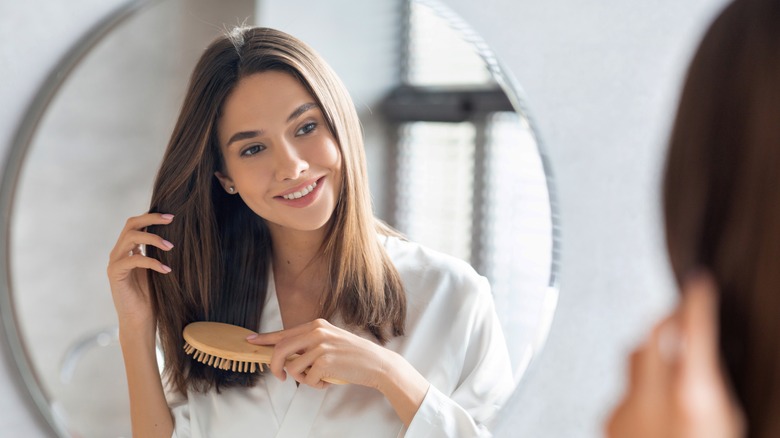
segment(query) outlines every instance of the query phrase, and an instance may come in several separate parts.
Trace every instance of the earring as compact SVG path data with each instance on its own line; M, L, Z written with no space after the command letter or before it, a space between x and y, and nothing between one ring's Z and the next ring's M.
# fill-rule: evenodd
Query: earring
M236 191L235 190L234 186L230 186L228 189L228 192L232 194Z

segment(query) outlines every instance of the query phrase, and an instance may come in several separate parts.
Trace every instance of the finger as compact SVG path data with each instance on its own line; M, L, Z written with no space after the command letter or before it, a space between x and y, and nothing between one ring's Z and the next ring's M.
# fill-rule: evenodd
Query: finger
M294 377L296 381L304 383L306 377L311 371L321 353L319 347L315 347L307 351L302 354L290 356L292 358L287 361L285 365L285 368L288 374Z
M330 326L328 322L323 319L317 319L288 329L277 331L251 335L246 338L248 342L258 345L275 345L287 339L305 334L312 331Z
M608 438L626 438L636 433L637 429L640 425L636 424L634 412L632 410L632 406L627 396L615 409L607 420L605 427L605 436Z
M304 383L308 385L319 389L323 389L328 381L341 384L348 383L344 380L333 376L335 371L333 362L325 355L320 352L312 362L310 367L302 372L305 376Z
M174 219L174 215L166 213L148 213L128 218L125 225L124 230L140 230L152 225L162 225L169 224Z
M319 389L323 389L325 386L324 378L321 372L312 368L306 371L303 375L304 379L300 382L314 388Z
M324 388L324 379L327 374L327 366L321 362L322 354L319 348L315 348L287 362L286 367L288 374L294 378L297 382L316 388L320 389Z
M713 409L719 409L726 404L729 397L720 363L720 357L718 348L717 295L717 286L708 274L699 274L685 282L683 289L683 294L680 311L680 317L684 343L684 347L681 353L681 361L677 384L679 404L686 409L689 416L694 417Z
M300 353L305 353L309 346L305 337L301 336L286 339L286 340L275 345L269 366L274 374L282 380L286 379L289 361L293 358L297 358ZM300 372L300 368L296 371Z
M275 346L270 361L267 365L273 375L281 381L285 381L287 377L286 367L288 355L284 352L276 345Z
M256 345L274 345L285 339L290 335L287 330L281 330L281 331L262 333L255 333L250 335L246 337L247 342Z
M643 349L639 347L631 353L629 357L628 378L626 394L630 394L634 392L634 390L640 383L640 379L643 375L642 370L643 360L642 355Z
M346 371L344 367L349 365L341 362L336 359L338 353L330 346L326 343L322 343L312 342L313 346L306 351L289 357L285 367L287 373L297 381L319 389L326 388L325 383L344 384L349 383L349 380L337 376Z
M295 379L298 383L309 386L319 389L323 389L326 382L322 380L314 373L310 370L306 370L302 373L295 374L289 373L287 374Z
M674 366L674 364L669 362L662 351L661 346L665 337L670 329L670 326L674 324L673 317L667 317L654 327L647 341L642 345L638 360L638 376L635 377L638 391L646 392L649 397L658 397L662 399L668 394Z
M287 375L287 374L283 367L281 368L280 369L278 365L273 365L269 363L268 365L267 363L268 368L274 376L278 379L283 382L286 381Z
M134 269L148 269L153 270L162 274L166 274L171 273L172 269L156 259L137 254L135 255L118 260L109 264L108 271L109 277L114 278L118 278L126 276L131 271Z
M668 317L659 324L659 331L655 340L656 346L661 357L665 362L673 366L673 368L677 367L680 361L680 357L683 343L680 328L680 318L679 314L680 310L676 309L673 314Z
M290 363L288 362L286 367L285 369L287 373L288 376L293 378L296 382L305 384L306 379L306 375L307 369L305 368L301 371L292 371L290 367Z
M175 246L170 242L155 234L142 231L130 230L123 234L112 252L111 256L113 259L117 259L127 257L128 253L135 250L138 245L154 246L164 251L169 251Z
M717 312L718 308L717 287L712 277L706 273L700 273L689 279L683 286L682 300L680 314L680 325L684 337L685 347L682 353L685 357L684 363L686 368L685 372L699 372L707 369L719 360L718 345L718 321Z
M658 436L652 432L659 427L659 419L666 420L663 416L659 417L660 411L665 403L663 391L658 388L667 386L658 382L659 373L656 361L652 360L653 355L651 347L653 340L652 335L631 354L629 360L629 377L627 387L622 399L606 423L606 436L610 438L630 438Z

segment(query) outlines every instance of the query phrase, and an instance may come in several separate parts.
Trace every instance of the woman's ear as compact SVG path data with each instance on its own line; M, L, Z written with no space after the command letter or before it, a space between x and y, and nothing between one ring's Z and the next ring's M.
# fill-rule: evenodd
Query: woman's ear
M231 178L225 175L221 171L216 171L214 175L218 179L220 183L227 193L232 194L238 193Z

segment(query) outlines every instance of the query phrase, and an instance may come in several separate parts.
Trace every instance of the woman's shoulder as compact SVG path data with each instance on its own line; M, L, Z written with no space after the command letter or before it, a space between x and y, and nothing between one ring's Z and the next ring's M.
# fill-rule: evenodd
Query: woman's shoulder
M400 275L407 293L425 293L429 294L446 292L448 294L470 295L491 294L486 278L477 273L471 265L458 258L427 247L418 243L391 236L382 236L383 244L387 253Z

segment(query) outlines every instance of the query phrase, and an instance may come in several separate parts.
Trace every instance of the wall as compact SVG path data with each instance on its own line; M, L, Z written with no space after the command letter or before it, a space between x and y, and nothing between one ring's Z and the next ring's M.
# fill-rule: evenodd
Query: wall
M532 112L554 167L563 231L561 299L548 344L515 395L502 422L502 436L599 437L603 418L622 385L623 359L631 344L671 302L673 296L663 251L657 189L663 149L684 69L700 34L724 0L654 1L603 0L598 2L503 0L484 1L444 0L471 23L525 87ZM121 1L76 0L69 2L39 0L35 2L0 2L0 102L0 153L5 154L24 111L47 72L88 23L93 23ZM36 423L36 415L27 411L21 389L12 379L8 352L0 351L0 429L10 436L46 436Z

